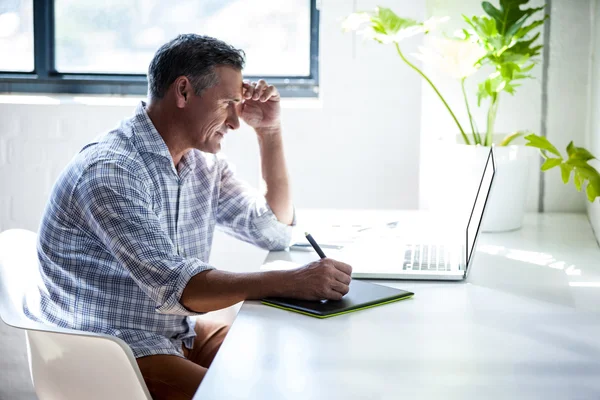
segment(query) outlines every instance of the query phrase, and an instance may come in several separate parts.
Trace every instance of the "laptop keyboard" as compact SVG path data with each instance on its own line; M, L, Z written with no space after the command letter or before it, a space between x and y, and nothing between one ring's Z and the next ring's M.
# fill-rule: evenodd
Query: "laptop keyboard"
M405 257L403 265L403 270L430 271L450 271L451 267L450 262L450 255L448 252L448 248L438 245L417 244L413 245L408 245L405 252Z

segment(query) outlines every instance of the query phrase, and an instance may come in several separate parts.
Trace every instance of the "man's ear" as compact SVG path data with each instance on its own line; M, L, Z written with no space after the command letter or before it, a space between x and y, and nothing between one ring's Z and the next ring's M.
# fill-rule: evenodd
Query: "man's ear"
M190 98L192 89L191 84L188 78L184 76L180 76L174 81L173 86L175 92L176 104L178 108L184 108L187 104Z

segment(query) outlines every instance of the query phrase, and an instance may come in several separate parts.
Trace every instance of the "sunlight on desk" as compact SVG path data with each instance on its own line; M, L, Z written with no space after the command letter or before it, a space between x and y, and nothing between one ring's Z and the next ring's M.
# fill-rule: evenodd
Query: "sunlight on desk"
M328 400L417 398L480 399L595 398L600 391L600 300L600 251L585 215L567 214L529 214L521 231L482 235L474 260L473 269L466 282L394 281L377 281L382 284L415 292L415 297L408 303L400 302L326 320L319 320L265 306L257 302L245 302L230 332L195 397L199 400L260 398L311 399ZM270 252L265 264L265 268L290 268L316 260L315 252L297 251ZM400 214L390 213L381 215L383 222Z

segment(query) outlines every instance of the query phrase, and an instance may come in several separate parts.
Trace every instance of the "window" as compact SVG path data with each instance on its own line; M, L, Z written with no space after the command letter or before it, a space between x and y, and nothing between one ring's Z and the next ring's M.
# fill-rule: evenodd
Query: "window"
M32 72L34 68L33 33L33 0L2 0L0 3L0 71L21 72Z
M244 50L247 58L244 76L248 79L265 78L277 85L284 96L316 96L318 88L317 64L318 56L318 13L315 0L106 0L100 1L62 0L1 0L0 5L0 92L45 92L80 93L145 94L147 89L145 75L149 63L157 48L180 33L197 33L216 37Z

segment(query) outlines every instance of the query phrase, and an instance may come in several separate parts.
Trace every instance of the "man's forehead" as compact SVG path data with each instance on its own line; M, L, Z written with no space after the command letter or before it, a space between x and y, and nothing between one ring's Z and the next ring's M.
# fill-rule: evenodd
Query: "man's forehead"
M239 84L231 82L221 81L216 89L217 89L217 96L225 100L241 100L243 90L241 81Z
M242 94L243 92L242 85L241 83L235 88L231 88L225 92L225 95L228 99L237 101L241 101Z
M216 89L219 94L219 97L224 98L237 99L241 99L243 83L241 71L235 69L227 66L220 66L215 68L219 76L219 81Z

